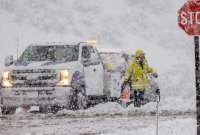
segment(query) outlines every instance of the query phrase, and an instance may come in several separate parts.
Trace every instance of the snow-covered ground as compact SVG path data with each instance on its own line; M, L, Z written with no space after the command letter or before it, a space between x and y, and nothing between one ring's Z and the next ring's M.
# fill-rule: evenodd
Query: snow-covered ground
M128 135L132 134L141 135L155 135L156 131L156 124L155 117L151 116L133 117L108 117L86 118L72 118L60 117L38 116L34 116L29 119L30 115L26 117L7 117L0 121L0 126L1 124L0 131L1 135L32 135L123 135ZM159 130L159 134L164 135L196 135L196 127L195 118L190 116L179 116L175 117L169 116L161 117L160 120Z
M194 65L193 40L180 30L177 25L177 12L186 0L181 0L177 1L171 0L114 0L86 0L82 1L78 0L43 0L0 0L0 73L3 69L4 57L11 54L17 55L17 48L20 55L28 44L35 42L70 42L84 41L90 39L98 39L98 49L118 49L132 54L137 47L143 49L146 53L149 64L157 69L159 76L159 83L161 91L161 95L160 112L195 112L196 108L196 95L195 88ZM150 134L155 134L155 117L149 116L136 117L133 115L130 117L112 117L112 113L128 114L134 114L138 112L149 112L154 111L155 104L150 104L140 109L136 109L130 106L125 112L118 104L109 103L105 104L101 104L95 107L85 111L72 112L68 111L59 112L58 116L38 115L22 116L7 116L0 119L0 133L5 134L74 134L80 134L84 135L89 134L131 134L135 133L138 135ZM196 126L195 114L194 116L181 117L168 116L161 118L160 133L163 135L196 134L195 130ZM92 116L89 118L76 118L78 116ZM66 117L73 114L75 118ZM95 116L100 114L100 118ZM103 113L109 116L103 115Z
M132 107L125 109L114 103L109 103L102 105L98 105L88 110L73 111L65 110L61 111L57 114L27 114L22 113L9 116L4 116L0 117L0 134L5 135L9 134L12 135L68 135L128 135L132 134L141 135L156 135L156 123L155 106L151 105L151 109L146 110L148 105L141 109L136 109ZM182 113L184 114L174 113L175 114L160 112L159 123L159 135L196 135L196 118L194 114L190 113Z
M120 134L127 135L133 134L142 135L155 135L156 131L156 104L152 103L146 105L141 108L134 108L132 105L125 109L116 103L107 103L103 104L100 104L96 106L92 107L87 110L72 111L68 110L64 110L60 111L56 114L34 114L26 113L18 111L15 115L0 116L0 135L6 135L8 134L13 135L63 135L122 135ZM165 111L160 108L159 113L159 134L166 135L196 135L196 118L194 112L190 112L176 111L177 112L169 111Z

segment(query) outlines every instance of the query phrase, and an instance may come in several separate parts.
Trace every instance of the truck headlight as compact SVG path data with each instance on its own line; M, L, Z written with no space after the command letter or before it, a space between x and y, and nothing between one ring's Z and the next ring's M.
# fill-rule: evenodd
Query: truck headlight
M59 86L65 86L69 85L69 74L68 70L61 70L60 73L60 79L58 83Z
M4 71L3 73L2 86L7 88L12 87L11 78L11 73L8 71Z

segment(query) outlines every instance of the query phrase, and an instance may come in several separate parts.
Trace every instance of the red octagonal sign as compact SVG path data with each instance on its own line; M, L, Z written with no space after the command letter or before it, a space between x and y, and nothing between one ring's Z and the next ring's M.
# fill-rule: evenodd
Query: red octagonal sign
M200 35L200 0L190 0L184 4L182 8L178 11L178 24L187 34L192 35Z

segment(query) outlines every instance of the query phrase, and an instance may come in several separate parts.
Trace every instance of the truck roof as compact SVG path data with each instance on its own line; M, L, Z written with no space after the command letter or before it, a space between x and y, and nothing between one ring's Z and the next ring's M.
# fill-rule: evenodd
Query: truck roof
M62 45L78 45L73 43L74 44L72 44L61 42L42 42L40 43L33 43L29 45L34 46L49 46Z
M87 42L82 42L74 43L76 42L71 43L59 42L42 42L40 43L33 43L29 45L32 46L54 46L67 45L73 45L71 46L76 45L86 45L90 46L92 45L85 43Z

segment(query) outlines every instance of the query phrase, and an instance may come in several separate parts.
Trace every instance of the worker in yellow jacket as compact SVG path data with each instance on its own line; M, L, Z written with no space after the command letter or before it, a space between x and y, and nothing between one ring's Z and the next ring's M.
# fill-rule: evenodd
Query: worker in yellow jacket
M144 94L146 89L149 87L150 83L148 79L148 74L150 74L154 76L155 77L157 77L157 74L153 68L149 67L149 66L145 57L145 53L141 50L140 49L136 51L133 57L133 58L129 64L127 70L126 68L125 74L123 80L125 82L129 82L130 86L131 84L130 98L135 98L135 100L139 100L142 101L144 98Z

